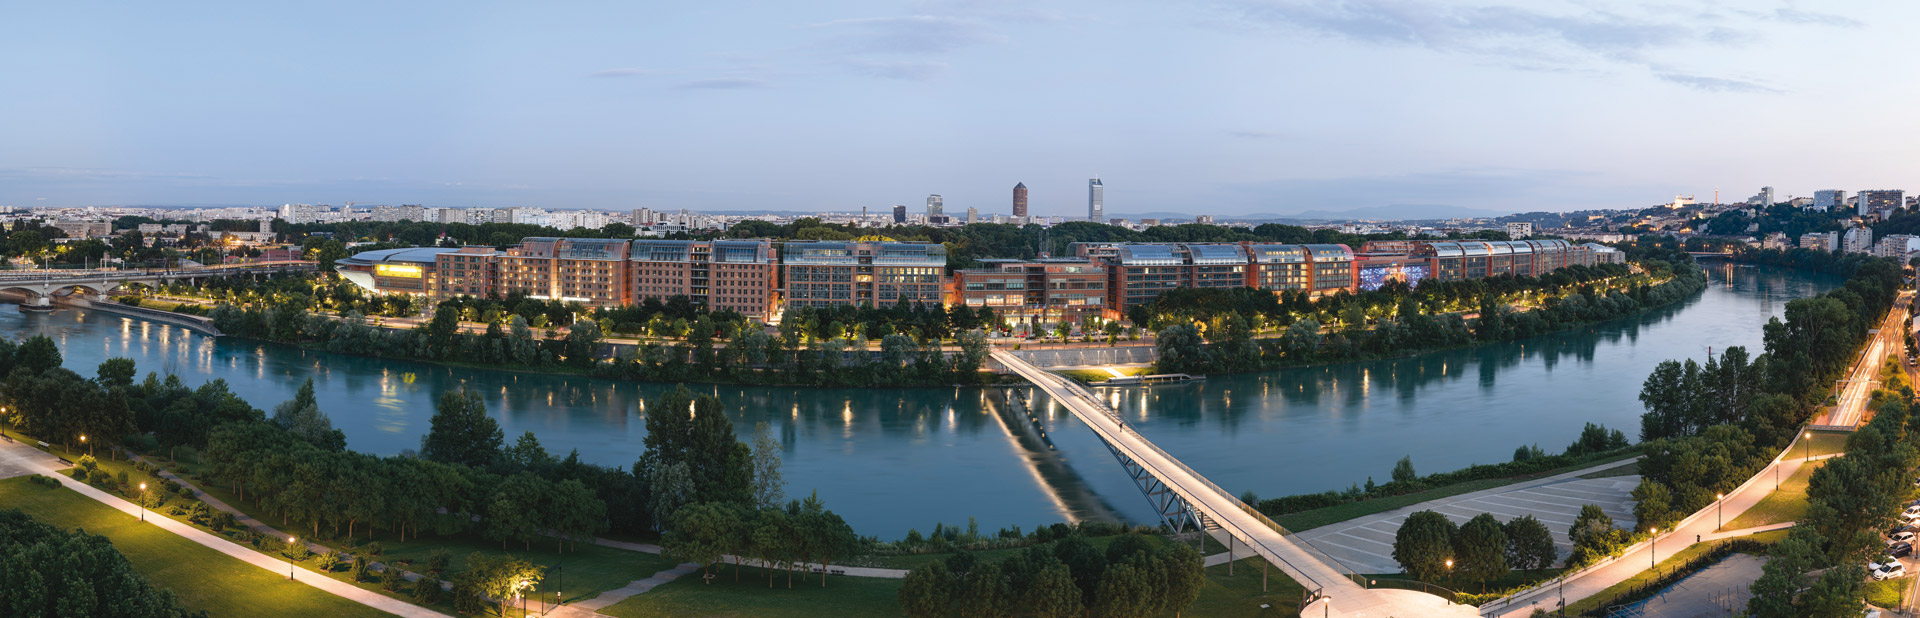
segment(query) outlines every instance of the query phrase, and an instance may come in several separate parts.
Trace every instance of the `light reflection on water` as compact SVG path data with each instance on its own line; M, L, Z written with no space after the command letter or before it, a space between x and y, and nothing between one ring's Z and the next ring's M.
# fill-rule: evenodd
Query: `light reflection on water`
M1520 342L1348 365L1213 377L1203 382L1109 390L1104 396L1160 445L1232 492L1250 488L1263 496L1341 488L1371 476L1383 480L1396 459L1409 454L1422 472L1507 460L1517 445L1537 443L1547 450L1561 450L1589 419L1636 434L1638 384L1660 359L1704 356L1707 346L1746 345L1758 353L1760 323L1781 312L1785 301L1823 291L1838 281L1764 268L1713 267L1715 282L1700 298L1638 318ZM1037 428L995 389L807 389L696 385L694 390L719 395L743 440L758 422L770 422L782 447L789 496L802 497L814 490L861 533L896 538L912 526L927 531L936 520L959 524L972 514L985 529L1116 515L1143 522L1153 514L1103 446L1054 402L1037 393L1033 401ZM643 401L671 386L487 371L323 353L290 346L207 337L163 324L78 311L26 314L0 309L0 332L16 336L45 333L61 344L69 368L91 377L98 362L114 355L135 358L142 371L177 372L191 386L219 377L256 407L268 411L312 377L321 405L357 450L386 454L417 448L439 393L464 385L479 391L510 441L531 430L556 457L577 449L583 461L630 466L642 449Z

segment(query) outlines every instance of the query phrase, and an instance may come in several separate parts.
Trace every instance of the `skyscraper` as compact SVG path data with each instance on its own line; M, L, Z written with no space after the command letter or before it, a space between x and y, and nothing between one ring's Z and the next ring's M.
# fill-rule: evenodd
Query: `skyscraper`
M1013 188L1012 215L1015 217L1028 217L1028 190L1022 181Z
M1103 204L1103 185L1097 175L1089 181L1089 209L1088 220L1094 222L1101 221L1104 213Z
M893 221L897 224L903 224L906 220L906 207L903 205L895 205L893 208Z
M926 214L929 220L943 215L943 199L941 195L937 194L930 194L926 201Z

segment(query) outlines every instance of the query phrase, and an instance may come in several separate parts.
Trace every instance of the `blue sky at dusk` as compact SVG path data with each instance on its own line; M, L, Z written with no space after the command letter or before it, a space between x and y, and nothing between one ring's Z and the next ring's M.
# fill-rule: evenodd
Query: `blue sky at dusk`
M944 194L948 213L1007 212L1011 186L1026 182L1037 214L1083 215L1087 177L1103 178L1108 212L1279 213L1421 203L1508 210L1646 206L1682 193L1739 201L1767 183L1796 196L1822 189L1908 188L1915 175L1915 43L1904 25L1920 22L1920 4L1905 2L1692 2L1640 3L1243 0L1218 2L316 3L7 3L0 15L0 205L361 203L722 210L919 209L928 193Z

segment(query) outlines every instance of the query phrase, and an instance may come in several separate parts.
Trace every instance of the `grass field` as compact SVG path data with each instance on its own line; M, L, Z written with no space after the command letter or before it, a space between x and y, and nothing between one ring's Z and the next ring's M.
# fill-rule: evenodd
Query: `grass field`
M420 573L433 549L445 548L453 554L449 569L456 571L463 569L467 557L476 551L492 555L510 554L545 567L560 567L560 576L542 584L542 590L549 595L560 584L563 598L572 601L583 600L673 567L677 561L654 554L583 544L560 554L552 540L545 539L533 543L531 549L513 542L504 550L499 542L486 540L474 534L410 538L402 544L392 532L383 532L372 538L382 546L383 552L373 559L380 562L395 561L408 570ZM210 495L270 525L297 534L311 530L288 529L279 525L280 518L268 516L251 503L242 503L236 496L213 484L196 482L197 486ZM344 552L364 552L369 539L363 535L349 542L339 539L320 539L316 541Z
M1722 529L1735 530L1778 523L1796 521L1804 515L1807 508L1807 491L1811 474L1825 461L1816 461L1809 465L1803 466L1792 475L1782 479L1779 489L1764 498L1741 515L1726 523Z
M1250 558L1237 561L1230 577L1226 565L1208 567L1206 581L1197 600L1179 615L1230 618L1269 618L1298 616L1305 589L1276 569L1269 567L1266 572L1266 592L1262 591L1262 560ZM1174 612L1166 612L1165 616L1173 616ZM1269 605L1266 609L1260 608L1262 604Z
M208 611L211 616L384 616L388 614L287 579L284 573L275 574L152 526L67 489L51 489L33 485L24 478L0 479L0 506L20 510L44 523L106 536L134 567L157 587L172 590L188 608Z
M1880 608L1894 608L1900 606L1906 589L1913 584L1912 578L1898 578L1866 583L1865 588L1865 599L1867 603Z
M599 610L603 614L624 618L667 616L698 616L718 618L819 618L892 618L901 615L896 599L902 579L831 577L822 588L816 575L803 582L797 572L793 577L793 588L788 588L785 572L775 572L774 587L768 588L767 571L756 567L743 567L737 583L729 565L708 585L697 572Z
M1633 461L1621 465L1582 475L1578 478L1585 479L1595 479L1637 475L1639 474L1638 467L1638 461Z
M1424 502L1508 485L1638 457L1638 453L1628 453L1607 458L1525 476L1469 481L1413 493L1354 502L1278 516L1272 518L1291 531L1299 532L1355 518L1396 509Z
M1656 574L1669 571L1713 549L1714 543L1697 543L1661 561L1656 569L1641 572L1596 594L1569 604L1564 613L1573 615L1600 607L1610 605L1621 595L1634 588L1656 579ZM1774 543L1786 537L1787 530L1776 530L1744 537L1763 543Z
M1837 455L1846 451L1845 446L1846 439L1852 434L1848 432L1812 432L1813 436L1804 443L1796 446L1787 454L1787 458L1796 458L1806 456L1810 453L1811 456Z

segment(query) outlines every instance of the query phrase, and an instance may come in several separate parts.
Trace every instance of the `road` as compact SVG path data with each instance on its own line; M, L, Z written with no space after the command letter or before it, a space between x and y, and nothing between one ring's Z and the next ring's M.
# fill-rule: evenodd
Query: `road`
M1827 416L1816 424L1837 427L1856 427L1864 421L1865 408L1877 383L1881 364L1889 353L1897 353L1903 348L1907 312L1901 309L1911 302L1911 292L1901 292L1894 305L1867 346L1866 350L1849 371L1836 403Z
M1371 590L1354 583L1343 570L1246 510L1241 502L1147 440L1090 393L1070 381L1036 367L998 347L991 352L995 361L1043 390L1096 433L1105 442L1132 459L1193 508L1252 551L1310 590L1317 589L1333 600L1316 602L1307 609L1314 615L1360 617L1409 616L1475 616L1470 607L1447 604L1441 597L1402 591Z

